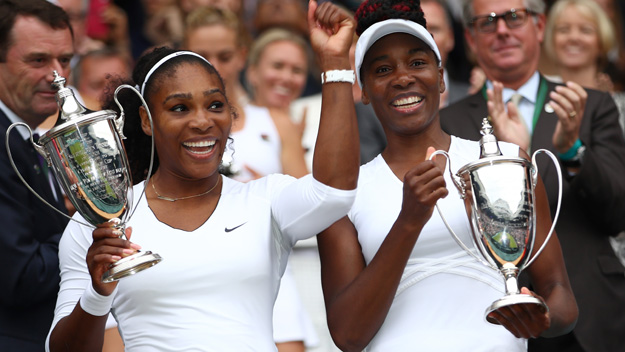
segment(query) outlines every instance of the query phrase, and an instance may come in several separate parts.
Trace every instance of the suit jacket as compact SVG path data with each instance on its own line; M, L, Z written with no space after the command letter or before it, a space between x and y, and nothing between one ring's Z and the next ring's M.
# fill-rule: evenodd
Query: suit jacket
M3 286L0 292L0 350L4 352L44 351L44 343L51 324L60 280L59 275L58 242L68 220L50 208L32 194L19 179L9 161L5 144L6 131L11 122L4 113L0 110L0 181L0 266L3 270L2 277ZM43 173L36 151L29 142L24 141L16 129L12 129L10 135L10 149L14 162L28 184L45 199L62 211L66 212L60 192L60 201L56 201L47 178Z
M561 245L569 277L579 308L579 318L573 334L586 351L617 351L625 349L625 269L614 253L608 238L625 229L625 142L618 121L619 113L610 94L588 89L588 97L580 129L580 139L587 148L581 168L576 176L570 178L563 164L563 189L562 206L556 229ZM488 115L485 97L479 92L441 111L441 125L446 132L466 139L479 140L482 119ZM552 137L557 121L556 113L547 113L542 105L541 112L533 133L531 142L532 150L547 149L558 155L552 143ZM547 156L537 156L538 170L546 189L553 216L557 206L558 187L555 166ZM530 343L530 350L541 350L541 338ZM548 81L549 93L557 84Z
M448 100L447 106L459 101L467 96L470 86L468 83L463 82L451 79L449 79L446 86L446 90L448 91L448 96L447 100Z

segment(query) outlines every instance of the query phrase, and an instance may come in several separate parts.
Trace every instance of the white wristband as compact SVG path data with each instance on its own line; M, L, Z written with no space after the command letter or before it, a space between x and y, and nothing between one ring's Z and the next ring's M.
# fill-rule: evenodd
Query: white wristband
M105 296L101 295L95 291L91 282L90 282L84 292L80 299L80 305L84 311L92 315L97 316L104 316L110 312L117 288L109 296Z
M322 84L334 82L344 82L354 84L355 80L355 74L353 70L329 70L331 71L321 72L321 82Z

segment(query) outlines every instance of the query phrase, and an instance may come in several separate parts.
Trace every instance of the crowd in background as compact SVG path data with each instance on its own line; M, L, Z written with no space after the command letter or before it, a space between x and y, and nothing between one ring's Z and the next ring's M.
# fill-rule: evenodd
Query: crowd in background
M163 46L192 50L207 58L217 69L225 83L227 92L239 116L232 129L233 140L221 173L246 182L275 172L301 177L311 172L313 151L319 120L321 101L321 73L310 48L306 15L307 1L300 0L49 0L66 10L73 28L76 54L71 61L71 73L68 80L85 106L97 111L115 83L128 81L136 60L149 49ZM575 81L584 87L609 92L619 108L621 127L625 130L625 6L618 0L547 0L547 22L539 71L553 81ZM279 351L336 351L327 328L322 292L316 240L312 238L297 245L293 250L283 286L290 290L289 297L277 304L286 330L283 336L276 335L276 342L284 344ZM487 79L466 44L460 0L421 0L426 20L441 53L447 90L441 97L441 109L481 90ZM361 93L357 82L353 87L361 141L361 164L367 163L386 147L384 132L370 106L361 102ZM625 235L613 239L613 248L625 262ZM362 2L357 0L332 1L353 13ZM41 126L42 132L51 127L56 119L56 112ZM112 336L110 351L120 350L119 337Z

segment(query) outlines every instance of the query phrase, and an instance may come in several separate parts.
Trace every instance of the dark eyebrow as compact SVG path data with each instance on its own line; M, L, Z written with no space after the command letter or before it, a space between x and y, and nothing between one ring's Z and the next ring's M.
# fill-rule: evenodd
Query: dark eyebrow
M216 88L208 91L205 91L203 94L205 97L210 95L212 94L219 93L225 96L225 92L223 92L220 88Z
M41 58L43 57L48 58L54 58L54 57L51 53L47 52L31 52L26 55L27 60L28 59ZM57 57L62 58L70 58L74 56L73 52L65 52L67 53L62 53L57 56Z
M192 94L188 93L177 93L167 96L163 102L164 103L172 99L192 99ZM216 93L219 93L225 96L225 94L221 89L217 88L209 90L203 92L203 96L206 97Z
M191 99L192 97L193 96L189 93L177 93L167 96L163 102L164 103L172 99Z

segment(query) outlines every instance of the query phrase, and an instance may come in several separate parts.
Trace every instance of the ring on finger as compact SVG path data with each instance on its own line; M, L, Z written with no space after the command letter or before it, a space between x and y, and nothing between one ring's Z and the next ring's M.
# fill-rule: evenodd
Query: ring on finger
M575 118L577 114L576 111L572 111L574 112L569 113L569 117L571 118Z

